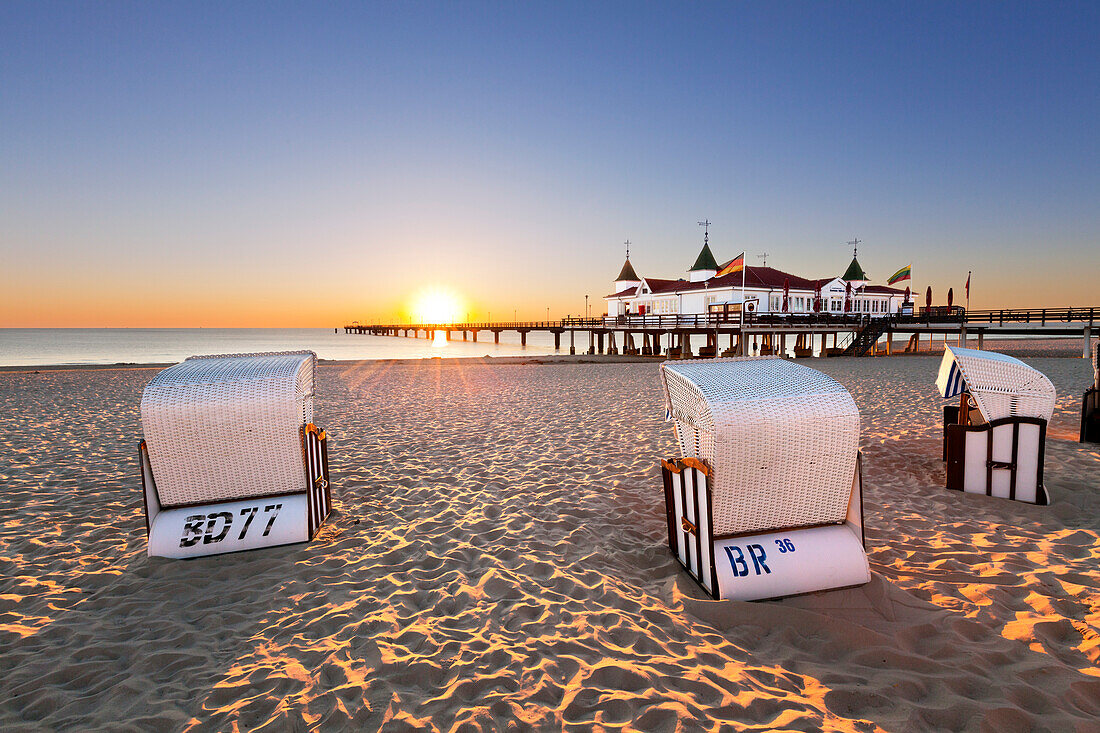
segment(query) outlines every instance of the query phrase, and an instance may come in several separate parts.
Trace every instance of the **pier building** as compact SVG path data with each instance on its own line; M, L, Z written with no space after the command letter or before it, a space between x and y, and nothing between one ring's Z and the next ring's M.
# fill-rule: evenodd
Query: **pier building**
M765 266L736 265L736 259L719 266L706 242L685 278L671 279L638 276L628 255L610 294L605 297L608 316L615 316L737 314L743 306L746 313L773 314L847 313L878 318L901 312L905 297L904 290L873 284L860 265L854 251L852 261L841 276L811 279Z

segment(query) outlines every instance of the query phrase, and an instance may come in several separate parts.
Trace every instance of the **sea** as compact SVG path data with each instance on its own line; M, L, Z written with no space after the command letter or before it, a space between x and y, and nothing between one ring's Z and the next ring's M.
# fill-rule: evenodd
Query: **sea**
M323 360L359 360L521 356L568 353L568 334L563 334L562 351L554 351L552 334L530 332L525 347L519 344L519 334L513 331L501 331L499 344L494 344L492 331L480 331L479 342L463 341L461 332L453 332L452 340L351 334L324 328L202 328L182 329L107 328L103 329L0 329L0 366L13 366L161 364L176 363L192 355L301 350L312 350ZM578 333L577 350L582 351Z
M502 330L499 344L493 342L492 331L480 331L479 342L463 341L461 331L452 332L452 340L349 334L329 328L255 328L251 329L215 328L179 329L105 328L101 329L0 329L0 367L160 364L173 364L193 355L312 350L322 359L348 361L364 360L523 356L568 354L569 333L562 334L562 350L555 351L551 333L529 332L526 347L519 344L519 333ZM1035 350L1048 351L1058 346L1069 355L1080 355L1080 340L1036 335L1015 345L1015 339L991 336L986 339L986 348L1002 351L1009 347L1021 350L1020 356ZM578 332L575 337L577 354L588 350L588 332ZM976 347L975 339L967 345Z

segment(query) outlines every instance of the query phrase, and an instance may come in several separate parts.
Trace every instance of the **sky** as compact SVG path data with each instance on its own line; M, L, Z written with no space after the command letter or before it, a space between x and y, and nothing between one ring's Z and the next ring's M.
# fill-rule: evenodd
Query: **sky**
M805 277L837 276L851 260L850 239L860 238L859 260L875 283L911 262L915 289L931 286L937 303L954 287L956 304L972 270L972 308L1100 306L1100 3L979 2L557 3L109 3L7 2L0 4L0 327L317 327L405 318L425 289L456 293L470 318L540 318L582 313L585 294L601 309L631 240L631 261L641 276L684 278L702 244L701 220L710 219L710 245L720 262L738 255Z

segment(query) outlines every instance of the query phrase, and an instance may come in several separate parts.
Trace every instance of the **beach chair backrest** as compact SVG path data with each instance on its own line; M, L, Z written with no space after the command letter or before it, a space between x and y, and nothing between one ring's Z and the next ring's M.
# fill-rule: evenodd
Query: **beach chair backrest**
M667 409L673 420L683 457L701 457L712 469L714 533L721 535L840 522L845 520L857 458L860 428L858 411L852 397L839 383L819 371L775 357L741 357L664 363L661 370Z
M233 354L192 357L157 374L144 391L141 403L141 421L160 502L166 507L302 491L305 485L302 427L312 422L316 355L309 351L253 354Z

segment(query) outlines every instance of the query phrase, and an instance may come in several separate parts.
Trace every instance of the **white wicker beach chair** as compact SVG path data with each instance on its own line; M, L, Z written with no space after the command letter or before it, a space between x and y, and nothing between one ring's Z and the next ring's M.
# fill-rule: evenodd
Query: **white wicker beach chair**
M858 410L850 394L839 383L816 370L775 357L749 357L663 363L661 370L668 417L673 419L680 457L662 462L670 549L709 594L716 598L764 599L861 584L871 579L863 544Z
M326 434L312 423L316 355L311 351L197 356L158 373L142 392L141 414L144 436L140 449L150 556L185 557L222 553L311 540L331 509Z
M1016 358L998 353L947 346L935 384L943 398L960 397L960 405L944 407L944 444L943 457L946 462L946 486L950 489L983 494L1038 504L1047 504L1049 500L1043 481L1046 428L1054 409L1056 394L1054 386L1046 376Z

